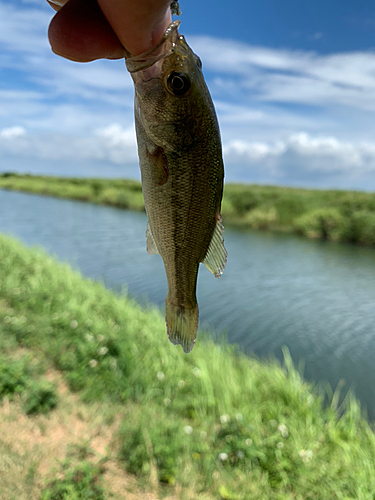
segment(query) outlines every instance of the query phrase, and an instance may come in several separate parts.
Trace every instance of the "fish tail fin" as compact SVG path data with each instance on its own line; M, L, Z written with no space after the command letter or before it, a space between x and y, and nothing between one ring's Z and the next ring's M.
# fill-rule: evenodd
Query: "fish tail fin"
M166 302L166 320L168 336L171 343L175 345L181 345L185 353L189 353L192 349L195 342L198 325L198 317L199 313L197 304L192 308L185 308L177 306L167 301Z

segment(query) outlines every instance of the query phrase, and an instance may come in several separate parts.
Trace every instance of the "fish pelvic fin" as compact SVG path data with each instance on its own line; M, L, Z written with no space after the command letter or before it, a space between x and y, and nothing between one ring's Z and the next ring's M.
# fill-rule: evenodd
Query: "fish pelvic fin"
M191 352L195 342L198 325L198 315L199 317L198 305L190 309L177 306L167 301L166 302L166 321L168 336L171 343L175 345L181 345L186 354Z
M222 216L218 215L214 232L207 252L205 257L202 262L209 271L217 278L221 276L224 270L227 260L227 252L224 245L223 232L224 228L222 224L221 217Z
M152 255L159 254L156 243L151 230L150 224L148 221L146 233L147 251L149 255Z

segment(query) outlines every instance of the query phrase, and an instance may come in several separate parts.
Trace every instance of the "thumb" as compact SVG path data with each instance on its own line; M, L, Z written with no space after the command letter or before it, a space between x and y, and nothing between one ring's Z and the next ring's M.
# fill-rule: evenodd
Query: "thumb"
M49 39L53 52L66 58L80 62L85 62L101 58L117 59L124 57L124 51L121 43L103 14L96 0L70 0L64 4L64 0L48 0L51 5L58 11L51 21L48 32Z

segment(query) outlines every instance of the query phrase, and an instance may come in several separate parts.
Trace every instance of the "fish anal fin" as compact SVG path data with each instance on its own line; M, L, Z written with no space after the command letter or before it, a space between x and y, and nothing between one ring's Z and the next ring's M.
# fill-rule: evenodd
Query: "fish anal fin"
M210 244L207 252L205 257L202 262L209 271L218 279L224 271L227 260L227 252L224 245L223 232L224 229L222 223L220 214L216 218L216 224Z
M149 222L148 221L146 233L147 251L148 254L151 255L159 254L159 252L157 248L156 243L151 230Z
M185 353L191 352L195 342L198 325L198 318L199 314L198 309L198 305L192 308L183 308L166 301L166 320L168 336L171 343L175 345L181 345Z

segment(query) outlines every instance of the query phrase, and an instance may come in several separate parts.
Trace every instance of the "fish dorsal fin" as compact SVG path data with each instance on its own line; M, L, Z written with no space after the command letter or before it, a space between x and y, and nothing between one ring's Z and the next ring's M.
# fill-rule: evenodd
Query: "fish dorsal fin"
M227 252L224 245L223 232L223 227L221 217L217 220L215 228L208 250L204 259L202 262L211 273L213 273L216 278L219 278L223 272L227 261Z
M156 243L151 230L149 220L147 224L146 237L147 247L147 251L149 255L159 254L159 252L157 248Z

